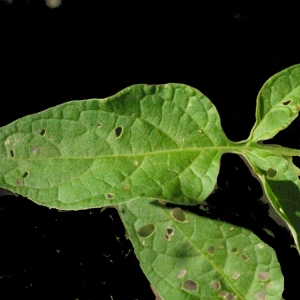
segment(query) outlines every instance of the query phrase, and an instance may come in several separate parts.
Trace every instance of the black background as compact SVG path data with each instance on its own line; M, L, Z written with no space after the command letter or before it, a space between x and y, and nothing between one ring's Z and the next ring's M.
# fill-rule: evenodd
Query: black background
M84 1L64 0L59 8L51 9L45 5L45 1L22 0L9 2L1 0L0 5L0 127L19 118L67 101L107 97L130 85L139 83L156 84L172 82L184 83L200 90L215 104L220 114L223 128L228 137L235 141L246 139L255 121L256 96L263 83L271 76L285 68L300 62L300 51L297 42L300 38L300 19L296 5L292 2L256 1L201 1L194 5L182 2L176 5L174 1L166 5L145 2L109 1L88 0ZM140 269L129 241L125 239L123 226L115 210L107 209L101 213L99 209L70 212L61 212L39 206L21 197L3 196L0 201L0 299L18 299L18 294L27 299L155 299L148 282ZM221 162L221 170L218 182L219 188L208 200L211 217L220 218L249 228L276 250L285 279L284 299L293 299L299 294L297 281L293 271L299 270L300 260L297 251L289 246L292 242L287 232L268 218L264 207L257 200L262 193L258 183L251 175L239 157L234 155L224 155ZM299 148L299 119L276 138L275 142L290 147ZM268 235L261 227L269 228L275 234L275 238Z

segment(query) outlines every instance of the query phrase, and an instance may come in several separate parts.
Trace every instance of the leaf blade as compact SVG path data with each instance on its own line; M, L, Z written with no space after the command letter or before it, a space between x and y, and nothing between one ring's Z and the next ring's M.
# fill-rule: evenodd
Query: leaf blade
M233 299L257 299L259 294L268 296L268 299L279 299L283 290L283 279L274 250L262 242L250 231L220 221L198 216L180 209L170 209L148 201L133 201L120 206L119 212L142 268L151 283L163 299L169 299L170 295L175 299L215 299L227 295ZM138 233L140 229L152 225L147 237Z
M127 88L115 95L103 100L95 99L80 101L72 101L33 115L22 118L2 128L0 132L1 149L0 154L1 171L0 178L0 186L27 197L39 204L62 209L78 209L118 204L136 198L158 198L186 204L196 203L206 198L214 188L219 168L219 160L229 142L222 130L218 113L212 103L200 92L188 86L177 84L169 84L158 86L137 85ZM194 191L190 188L192 183L195 187Z
M300 197L300 184L298 176L299 169L294 165L291 158L278 155L266 150L258 149L250 152L246 152L245 156L248 161L261 180L265 191L268 198L273 207L278 214L286 223L290 229L298 250L300 249L300 226L299 217L300 205L299 201Z
M286 128L298 115L300 107L300 64L287 68L268 79L259 92L257 97L256 118L256 122L250 134L249 140L256 141L266 140L272 138L280 131Z

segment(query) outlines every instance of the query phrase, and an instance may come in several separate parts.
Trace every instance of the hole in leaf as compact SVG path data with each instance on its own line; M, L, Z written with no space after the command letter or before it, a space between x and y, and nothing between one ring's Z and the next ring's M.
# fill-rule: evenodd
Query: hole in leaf
M28 177L29 173L27 170L23 175L22 177L24 178Z
M267 176L270 178L274 178L276 176L278 171L276 169L270 168L267 170Z
M240 273L238 272L234 272L232 275L233 280L234 279L238 279L240 277Z
M114 194L110 193L107 195L108 200L109 199L113 199L114 198Z
M177 275L178 279L179 278L185 277L184 276L186 273L187 272L186 269L180 269Z
M236 296L234 294L230 293L228 293L226 297L224 298L228 300L232 300L236 299Z
M166 240L169 241L171 240L171 237L170 236L166 234L165 237Z
M162 200L157 200L157 204L162 206L166 206L167 202L166 202Z
M41 137L42 136L45 136L46 132L45 129L42 129L40 132Z
M137 234L142 237L148 237L154 232L155 228L156 227L152 224L148 224L143 226L137 230Z
M241 256L244 261L248 261L249 259L249 257L247 255L243 254Z
M172 228L167 228L166 233L167 231L167 235L173 235L174 233L174 229Z
M102 123L98 123L97 126L99 129L102 125Z
M179 222L183 222L186 221L186 217L182 209L178 207L176 208L174 208L171 213L174 219Z
M237 248L234 248L230 251L233 253L237 253L238 252Z
M117 138L121 136L123 130L122 127L118 127L115 129L115 133Z
M286 100L288 101L284 101L283 104L283 105L287 105L291 103L290 102L293 100Z
M13 157L15 156L14 151L15 150L10 150L10 156Z
M165 239L168 241L172 240L171 239L171 237L174 233L174 229L172 228L167 228L166 230Z
M258 300L265 300L266 298L266 292L262 291L258 292L255 294L255 299Z
M187 290L189 290L194 291L198 289L198 284L195 282L191 280L186 280L183 285L183 287Z
M221 285L219 281L213 281L212 286L213 290L217 290L220 289Z
M270 276L269 272L260 272L258 275L259 279L263 281L265 281L269 279L269 274Z
M207 249L207 251L210 255L214 255L215 251L215 248L211 246Z

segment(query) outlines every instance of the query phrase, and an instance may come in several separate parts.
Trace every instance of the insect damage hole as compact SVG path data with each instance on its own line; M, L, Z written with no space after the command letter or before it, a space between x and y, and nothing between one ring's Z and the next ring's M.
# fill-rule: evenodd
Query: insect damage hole
M242 254L241 257L244 261L248 261L249 259L249 258L246 254Z
M183 286L186 290L195 291L198 289L198 284L195 282L191 280L186 280L183 284Z
M215 248L211 246L207 249L207 251L210 255L214 255L215 251Z
M272 178L276 176L278 171L277 170L273 168L269 168L267 171L267 176L270 178Z
M166 229L165 238L168 242L169 241L171 240L171 237L174 233L174 229L172 228L168 228Z
M40 132L41 137L42 136L45 136L46 132L45 128L44 130L43 128Z
M15 157L15 155L14 150L10 150L10 155L11 157Z
M116 129L115 127L115 132L116 138L119 138L121 135L123 131L123 128L121 127L117 127Z
M260 272L258 275L259 279L263 281L265 281L269 280L270 273L268 272Z
M25 173L21 176L24 178L28 177L29 173L27 170L26 172L23 172Z
M167 232L168 235L173 235L174 233L174 229L172 228L167 228L166 232Z
M107 198L111 200L114 198L114 194L110 193L108 193Z
M219 290L221 287L221 285L219 281L216 280L212 282L212 289L215 290Z
M178 207L176 208L174 208L171 213L174 219L179 222L183 222L186 221L186 217L182 209Z
M266 292L262 291L258 292L255 294L255 299L258 300L265 300L266 298Z
M152 224L149 224L145 225L141 227L137 230L137 234L142 237L149 237L155 230L155 226Z
M288 101L284 101L283 104L284 105L289 105L290 104L292 100L286 100Z

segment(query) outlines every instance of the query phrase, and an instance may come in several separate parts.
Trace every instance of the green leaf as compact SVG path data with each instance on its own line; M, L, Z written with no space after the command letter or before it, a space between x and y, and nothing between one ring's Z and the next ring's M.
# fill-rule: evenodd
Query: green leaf
M266 81L266 82L258 94L256 112L256 122L250 135L250 140L255 141L270 139L281 130L285 128L297 117L300 107L300 69L299 65L295 65L284 70L276 74Z
M253 169L258 175L261 181L267 196L275 210L286 223L290 229L296 244L299 252L300 230L300 183L298 178L299 170L293 163L291 157L285 157L284 154L276 154L276 149L273 151L258 150L246 152L245 155Z
M198 216L178 208L171 209L160 205L155 201L142 201L138 199L120 206L119 212L142 268L148 279L163 299L276 299L280 299L283 291L283 278L274 250L264 243L250 231L227 223Z
M286 69L271 77L264 85L258 94L256 114L256 122L247 141L245 150L241 152L248 161L261 180L262 185L267 196L275 210L286 223L290 229L295 241L297 247L299 252L300 246L300 184L299 180L300 170L293 163L292 156L300 156L300 151L273 145L260 146L258 142L264 140L272 138L280 131L288 126L298 115L300 108L300 65L296 65Z
M300 156L300 151L278 146L263 145L259 142L272 137L281 130L287 127L297 115L300 107L300 64L284 70L270 78L262 88L257 98L256 122L248 139L238 143L230 142L223 132L217 111L211 102L201 93L194 88L179 84L169 84L156 86L138 85L127 88L115 95L106 99L95 99L69 102L36 114L22 118L0 129L0 186L29 198L39 204L62 209L80 209L121 204L138 198L146 200L154 198L174 203L191 205L201 202L211 193L216 183L221 155L227 152L237 153L245 157L260 178L264 189L274 208L285 221L291 230L298 249L300 245L300 211L298 170L292 161L292 156Z
M80 209L113 205L137 198L156 198L173 202L189 204L198 203L209 195L214 188L219 170L219 163L221 155L230 144L221 128L219 116L213 104L202 94L193 88L179 84L168 84L159 86L137 85L125 89L114 96L101 100L97 99L68 102L39 113L24 117L0 129L0 186L29 198L39 204L60 209Z

